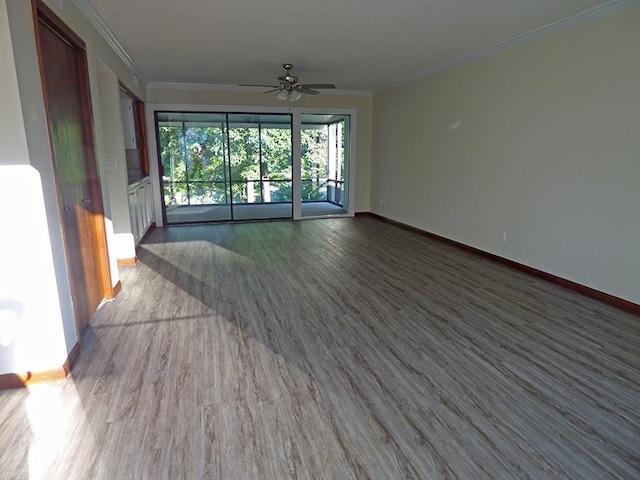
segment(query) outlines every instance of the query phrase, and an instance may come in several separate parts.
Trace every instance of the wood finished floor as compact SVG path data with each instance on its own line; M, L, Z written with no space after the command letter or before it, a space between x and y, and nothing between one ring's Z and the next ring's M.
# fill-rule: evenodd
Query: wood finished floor
M124 288L118 298L99 310L83 338L83 350L68 381L0 393L0 478L93 479L577 479L640 479L640 319L505 267L370 218L342 219L155 229L139 248L140 264L122 270Z

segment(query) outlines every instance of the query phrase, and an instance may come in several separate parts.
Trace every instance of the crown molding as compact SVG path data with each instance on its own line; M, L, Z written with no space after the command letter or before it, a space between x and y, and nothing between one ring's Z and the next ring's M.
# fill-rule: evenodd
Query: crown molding
M123 47L110 28L90 2L89 0L71 0L80 11L114 51L117 55L130 70L132 74L132 80L135 86L140 84L145 85L144 77L135 63Z
M236 93L241 92L244 93L263 93L269 86L261 87L218 84L184 83L173 82L149 82L146 88L153 89L186 90L219 91L219 92ZM347 96L372 96L372 92L364 90L330 89L322 90L322 95Z
M483 57L495 54L507 49L559 31L566 30L587 22L634 7L640 6L640 0L615 0L563 19L559 20L504 41L439 64L407 77L392 85L374 92L377 94L410 84L445 71L449 70Z

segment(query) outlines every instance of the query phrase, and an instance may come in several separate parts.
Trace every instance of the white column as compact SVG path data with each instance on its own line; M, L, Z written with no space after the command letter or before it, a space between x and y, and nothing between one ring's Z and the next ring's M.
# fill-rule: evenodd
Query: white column
M254 182L252 181L248 181L247 184L247 203L254 203L255 201L254 186Z

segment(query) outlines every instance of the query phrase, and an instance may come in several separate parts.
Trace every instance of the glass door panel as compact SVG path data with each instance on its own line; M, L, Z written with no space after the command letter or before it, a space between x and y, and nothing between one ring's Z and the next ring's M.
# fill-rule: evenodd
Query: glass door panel
M346 203L348 183L346 166L349 160L350 142L349 133L350 117L346 115L302 114L301 118L301 188L302 216L318 216L342 214L347 214Z
M262 198L260 184L260 166L259 133L258 129L249 124L232 123L231 118L229 124L228 139L232 192L232 203L240 205L258 203L262 203Z
M291 128L288 124L285 129L281 126L271 125L267 124L261 128L262 150L263 163L262 164L262 177L264 180L263 187L264 201L271 203L292 203L292 163Z
M226 138L226 114L158 112L156 117L161 166L164 210L167 224L219 221L232 219L231 209Z
M229 152L233 218L237 220L292 218L292 165L291 116L287 114L228 114L228 148Z

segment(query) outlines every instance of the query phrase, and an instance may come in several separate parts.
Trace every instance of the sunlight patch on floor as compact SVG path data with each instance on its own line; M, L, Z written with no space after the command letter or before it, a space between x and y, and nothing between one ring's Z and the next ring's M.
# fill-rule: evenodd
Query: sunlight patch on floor
M88 421L80 404L80 399L73 386L73 392L66 392L63 396L62 389L69 386L64 384L73 380L68 380L51 384L37 384L28 386L29 394L25 403L28 418L32 432L33 438L29 447L28 461L29 465L29 480L42 480L50 478L50 468L58 457L73 454L69 451L73 442L72 433ZM88 440L85 435L84 442Z

